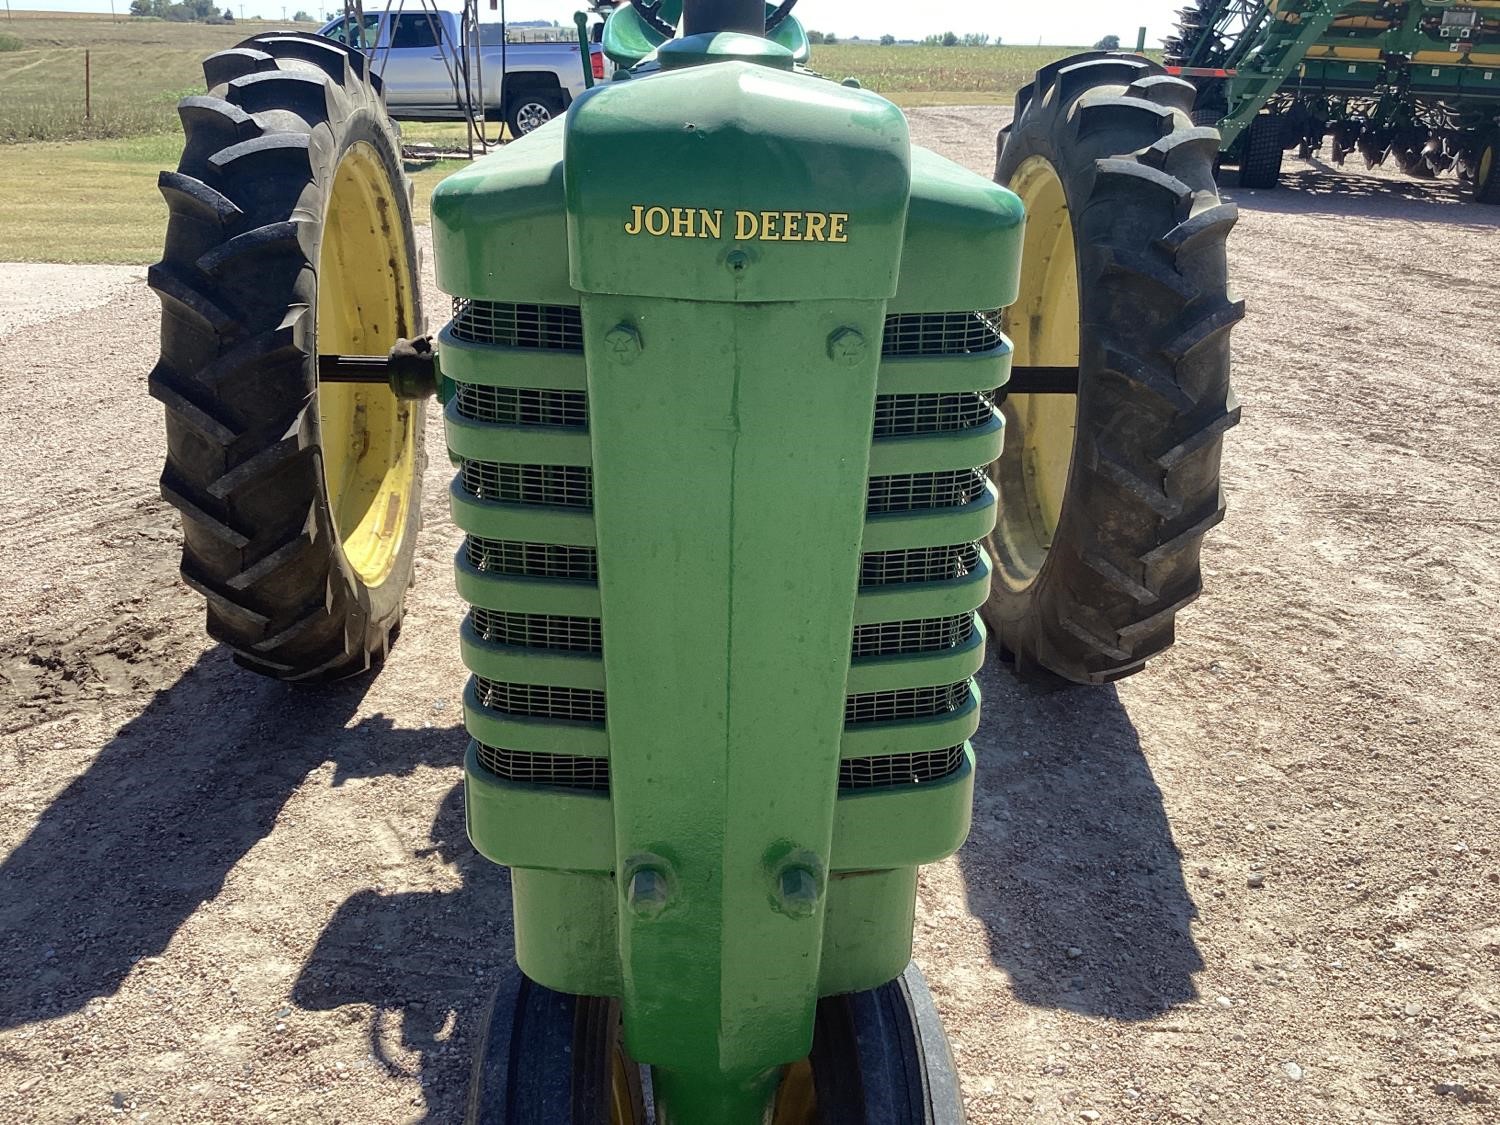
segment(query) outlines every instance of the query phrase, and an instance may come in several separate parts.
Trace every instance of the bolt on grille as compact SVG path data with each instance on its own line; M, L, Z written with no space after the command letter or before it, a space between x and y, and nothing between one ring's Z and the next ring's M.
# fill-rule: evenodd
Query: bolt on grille
M528 425L583 429L587 427L587 401L585 392L538 388L513 388L464 383L456 383L456 410L461 417L484 422L509 425Z
M600 723L605 722L605 697L602 691L541 685L498 682L475 676L475 682L479 701L483 706L511 715L572 721Z
M602 651L601 622L595 618L500 612L474 607L469 616L477 634L486 641L524 647L598 653Z
M478 499L527 504L588 508L592 506L592 474L590 468L583 466L509 464L464 460L461 471L463 488Z
M1001 310L889 315L884 323L883 354L888 357L955 355L992 350L1004 342L1000 331Z
M520 576L590 582L598 581L597 552L592 548L562 545L498 540L469 535L466 539L466 557L470 565L483 572Z
M960 745L940 750L844 760L840 765L839 788L845 790L892 787L911 784L920 784L939 780L958 771L964 759L964 746Z
M906 511L959 506L972 502L983 493L986 479L983 470L975 468L926 473L906 474L872 478L869 483L867 497L867 510L872 513Z
M899 394L878 396L876 403L874 436L878 438L959 431L981 427L990 421L994 410L994 392L954 392L929 394Z
M580 308L568 306L505 303L457 298L454 302L454 315L451 328L454 337L464 341L492 345L578 352L583 352L581 313Z
M957 545L867 553L862 556L860 582L861 587L908 583L944 581L964 577L979 564L979 543L974 542Z
M856 626L853 633L852 658L859 658L909 654L954 648L968 641L974 632L974 617L972 612L951 617L879 623Z
M970 683L966 680L960 683L942 686L877 692L849 696L846 700L845 723L849 725L939 716L956 710L966 704L970 694Z
M517 751L492 747L476 742L478 763L487 771L507 781L593 791L607 791L609 787L609 759Z

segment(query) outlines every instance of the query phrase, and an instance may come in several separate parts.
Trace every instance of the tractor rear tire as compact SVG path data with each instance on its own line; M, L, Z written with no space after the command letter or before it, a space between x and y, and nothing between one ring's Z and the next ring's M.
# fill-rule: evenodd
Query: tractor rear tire
M1474 198L1476 202L1500 206L1500 127L1491 132L1482 144L1474 182Z
M990 471L1002 497L999 522L987 545L996 568L993 592L983 612L986 625L1021 674L1041 669L1074 683L1107 683L1135 672L1174 642L1175 615L1202 591L1199 557L1203 536L1224 517L1220 472L1222 436L1240 417L1229 379L1229 334L1244 308L1227 290L1226 241L1238 212L1219 198L1212 174L1220 137L1214 128L1192 126L1193 87L1138 56L1087 56L1046 67L1018 97L1016 119L999 158L996 180L1016 190L1028 207L1020 299L1004 316L1018 365L1079 368L1077 395L1008 394L1000 404L1007 423L1005 451Z
M178 108L187 139L179 167L159 179L170 212L163 259L148 274L163 307L160 359L149 376L150 393L166 405L167 449L161 494L183 514L183 579L207 598L207 631L249 669L284 680L324 680L360 673L383 658L401 621L420 521L422 405L399 400L382 384L320 386L316 361L320 352L384 355L397 338L419 335L422 323L416 250L398 138L363 55L315 35L273 33L257 36L204 61L209 95L187 97Z
M1251 189L1273 189L1278 186L1283 166L1284 152L1280 116L1263 112L1254 119L1247 130L1240 162L1240 187Z

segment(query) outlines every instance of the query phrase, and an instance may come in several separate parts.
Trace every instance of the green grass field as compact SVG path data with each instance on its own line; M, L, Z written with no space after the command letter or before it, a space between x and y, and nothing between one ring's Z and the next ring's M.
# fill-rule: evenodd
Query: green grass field
M155 185L158 171L174 166L181 146L175 104L185 94L202 92L201 58L261 31L290 25L247 21L236 25L212 26L81 15L18 12L0 30L20 43L19 48L0 51L0 159L6 163L0 182L0 260L137 263L156 260L166 213ZM849 77L905 106L1008 103L1037 68L1072 51L1054 47L947 48L841 44L815 48L813 67L832 78ZM418 221L426 221L431 187L456 164L410 165L417 183ZM457 145L463 133L457 126L407 125L407 139ZM84 59L87 50L92 76L92 114L84 118Z

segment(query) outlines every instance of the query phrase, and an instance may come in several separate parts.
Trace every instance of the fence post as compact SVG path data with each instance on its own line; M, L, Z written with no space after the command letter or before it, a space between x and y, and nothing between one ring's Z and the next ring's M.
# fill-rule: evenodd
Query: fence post
M85 121L91 120L91 70L90 51L86 48L85 55Z

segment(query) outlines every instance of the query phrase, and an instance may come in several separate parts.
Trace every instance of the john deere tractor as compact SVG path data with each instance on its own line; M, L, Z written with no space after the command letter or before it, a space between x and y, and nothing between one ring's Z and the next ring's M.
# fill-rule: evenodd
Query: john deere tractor
M170 210L165 256L150 275L163 304L162 353L149 385L168 410L164 495L182 511L184 579L206 596L209 631L255 672L306 682L362 673L383 659L399 627L418 532L425 399L439 398L450 455L464 662L468 833L479 852L512 869L517 969L498 993L482 1039L468 1111L473 1122L595 1125L655 1121L680 1125L958 1123L963 1103L947 1044L911 954L917 869L958 849L969 830L979 706L975 681L989 640L1023 673L1095 685L1135 672L1172 642L1175 614L1200 593L1199 544L1222 515L1220 438L1238 417L1228 380L1229 332L1243 311L1226 289L1225 240L1236 218L1213 186L1218 133L1191 123L1195 88L1140 57L1096 51L1045 67L1019 95L993 183L911 143L904 114L883 97L813 75L793 0L665 0L612 13L602 42L620 71L552 123L447 178L431 202L438 285L456 299L437 336L425 337L410 194L378 82L361 52L303 34L264 34L206 60L208 94L183 101L184 157L160 182Z

